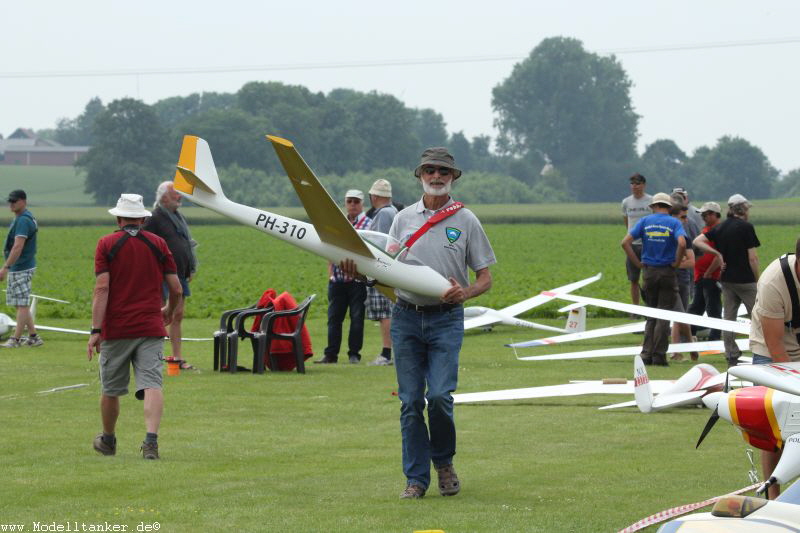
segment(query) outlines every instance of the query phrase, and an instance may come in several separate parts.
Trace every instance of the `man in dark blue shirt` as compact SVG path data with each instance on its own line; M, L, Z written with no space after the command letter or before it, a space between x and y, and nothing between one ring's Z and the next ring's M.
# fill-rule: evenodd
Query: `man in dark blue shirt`
M686 248L685 232L680 222L669 214L672 207L670 196L665 193L657 193L652 199L650 206L654 213L640 219L624 238L621 244L631 262L638 268L643 269L644 292L645 301L649 307L670 310L674 307L678 289L676 271ZM669 337L669 321L648 318L646 326L641 356L645 364L668 366L666 355ZM633 249L632 244L635 239L642 239L642 257L640 262Z

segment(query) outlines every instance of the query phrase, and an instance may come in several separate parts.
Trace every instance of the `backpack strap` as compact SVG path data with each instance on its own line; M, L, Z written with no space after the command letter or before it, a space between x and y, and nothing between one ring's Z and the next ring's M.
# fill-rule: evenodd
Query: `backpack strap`
M131 232L124 228L118 231L121 231L125 233L114 244L107 254L107 260L110 264L124 244L132 237L134 237L144 242L153 253L160 264L165 261L166 257L157 246L144 236L141 231Z
M792 305L792 315L791 322L787 323L786 325L794 329L800 328L800 300L798 296L797 288L792 275L788 260L788 254L784 254L779 260L782 271L786 282Z
M406 242L405 247L409 248L433 226L439 222L455 214L459 210L464 207L464 204L460 202L454 202L454 203L431 216Z

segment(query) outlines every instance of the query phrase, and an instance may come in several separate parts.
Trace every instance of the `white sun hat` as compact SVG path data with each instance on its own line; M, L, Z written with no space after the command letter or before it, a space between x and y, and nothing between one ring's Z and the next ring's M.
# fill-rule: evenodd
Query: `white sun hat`
M135 219L140 218L150 217L152 213L144 208L142 196L137 194L127 194L123 193L118 200L116 207L111 209L108 211L111 215L119 217Z

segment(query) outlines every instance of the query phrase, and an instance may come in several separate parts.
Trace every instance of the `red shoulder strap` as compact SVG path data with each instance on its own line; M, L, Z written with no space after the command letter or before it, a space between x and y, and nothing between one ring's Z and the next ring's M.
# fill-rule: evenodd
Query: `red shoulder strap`
M451 216L464 207L464 204L460 202L454 202L454 203L431 216L426 223L417 230L406 242L406 247L409 248L423 235L433 226L439 222Z

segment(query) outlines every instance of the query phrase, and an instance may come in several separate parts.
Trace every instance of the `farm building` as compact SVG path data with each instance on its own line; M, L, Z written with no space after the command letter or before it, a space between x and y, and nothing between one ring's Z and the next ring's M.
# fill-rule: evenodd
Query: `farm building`
M20 165L27 166L34 165L57 166L72 166L80 156L89 150L89 146L64 146L54 141L40 138L30 129L18 128L6 139L0 138L0 164L7 165Z

